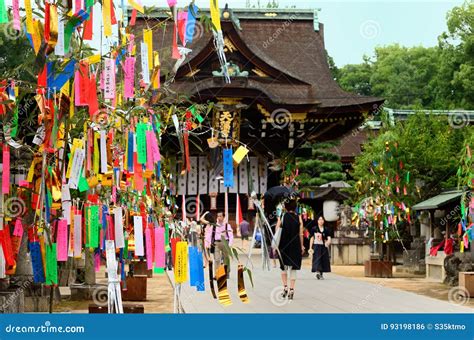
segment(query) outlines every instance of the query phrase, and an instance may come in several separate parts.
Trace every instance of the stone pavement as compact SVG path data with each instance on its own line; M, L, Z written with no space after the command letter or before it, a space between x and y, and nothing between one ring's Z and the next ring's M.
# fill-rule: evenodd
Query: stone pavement
M325 280L317 280L309 270L304 268L298 272L294 300L290 302L279 297L282 290L280 278L280 272L278 268L267 271L262 270L259 256L252 256L254 266L252 270L254 285L253 289L246 273L244 275L246 288L250 301L244 304L240 300L237 293L236 266L232 266L231 278L228 282L229 290L233 304L225 307L213 299L206 281L206 292L197 292L195 288L186 283L182 285L181 300L185 313L472 313L474 309L467 307L396 289L386 287L384 283L387 279L381 279L375 283L371 283L353 279L330 273L325 275ZM207 268L205 272L207 281Z

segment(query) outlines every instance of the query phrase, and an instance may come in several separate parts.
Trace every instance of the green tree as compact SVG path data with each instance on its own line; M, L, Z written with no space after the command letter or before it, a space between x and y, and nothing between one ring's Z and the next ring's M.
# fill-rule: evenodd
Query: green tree
M360 64L352 64L346 65L338 70L338 77L335 78L343 89L349 92L367 96L372 95L371 82L370 84L371 77L373 73L373 68L372 64L367 56L364 56L364 62Z
M312 151L312 155L311 159L296 158L296 167L299 172L299 174L296 179L299 183L299 187L301 190L310 189L327 183L332 181L345 180L345 174L343 171L340 156L331 151L332 148L337 145L337 142L327 142L325 143L315 143L311 145Z

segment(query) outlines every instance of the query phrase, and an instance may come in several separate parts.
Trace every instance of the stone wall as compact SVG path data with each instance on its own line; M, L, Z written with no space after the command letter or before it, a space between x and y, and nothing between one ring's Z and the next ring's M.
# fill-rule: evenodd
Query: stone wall
M359 265L364 264L364 261L370 259L370 239L365 236L365 230L352 227L347 227L345 228L341 228L335 232L330 251L331 253L331 263L334 265Z

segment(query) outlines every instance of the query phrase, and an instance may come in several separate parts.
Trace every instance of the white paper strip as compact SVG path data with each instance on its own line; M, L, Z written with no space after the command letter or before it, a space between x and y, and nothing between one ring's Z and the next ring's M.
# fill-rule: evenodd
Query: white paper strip
M196 195L197 193L198 169L198 162L197 157L190 157L190 164L191 170L188 174L187 183L188 185L187 190L187 194L190 195Z
M62 184L61 194L62 208L62 217L67 220L68 225L71 225L71 205L72 205L70 193L68 184L64 183L66 184Z
M0 279L2 279L6 278L6 259L5 259L2 246L0 244Z
M214 170L209 170L209 193L217 193L219 192L219 188L218 181L215 176L212 175L213 171Z
M266 192L267 188L267 170L268 172L267 159L265 158L261 158L259 162L259 192L260 194L264 194Z
M74 215L74 257L78 258L81 257L82 251L82 215Z
M241 162L238 169L239 169L239 193L242 194L248 194L248 163L246 158L244 158Z
M74 153L72 167L70 176L69 181L69 188L73 189L77 189L80 173L82 169L84 158L84 150L82 149L76 149Z
M150 84L150 78L148 60L148 45L143 42L141 42L141 59L142 77L143 81L147 84Z
M120 207L115 207L114 212L114 219L115 239L115 243L117 248L124 248L125 245L124 242L123 222L122 215L122 208Z
M186 173L183 175L178 175L178 185L177 192L178 190L178 195L185 195L186 193L186 187L187 177Z
M258 158L256 157L250 157L250 169L251 183L250 188L251 186L251 192L255 191L257 194L259 190L259 184L258 175L259 177L258 168Z
M199 157L198 164L198 170L199 184L198 193L201 194L208 194L208 181L207 162L207 158L205 157Z
M134 226L135 246L135 256L144 256L145 254L144 250L143 233L142 217L140 216L134 216Z
M104 175L107 171L107 156L106 139L106 135L105 131L101 130L100 133L100 153L101 169L101 173L104 173Z
M60 56L64 56L65 53L64 48L64 20L63 22L61 18L59 15L58 22L58 35L57 42L55 48L55 55Z

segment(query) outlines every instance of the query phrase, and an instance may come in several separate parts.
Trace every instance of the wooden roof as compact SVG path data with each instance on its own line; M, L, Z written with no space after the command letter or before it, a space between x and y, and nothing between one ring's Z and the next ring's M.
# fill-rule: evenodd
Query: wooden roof
M226 56L228 61L235 61L242 71L249 71L248 77L234 77L231 84L225 84L222 80L212 76L212 70L219 70L211 32L205 32L201 24L198 24L193 42L185 47L193 49L179 69L170 88L177 93L191 97L195 100L204 100L217 97L233 97L248 98L265 106L268 111L283 107L287 108L292 112L309 112L308 118L320 118L329 113L360 113L376 110L384 101L379 98L361 96L343 91L332 77L328 64L324 43L324 26L316 20L316 16L312 10L277 10L273 9L255 10L234 10L233 15L239 20L222 20L222 28L226 42ZM173 22L169 21L163 28L154 30L153 41L153 48L161 53L163 82L167 71L171 70L175 61L170 58L172 44ZM162 20L167 17L166 10L156 13L156 20ZM145 21L137 18L136 29L141 30L145 25Z

